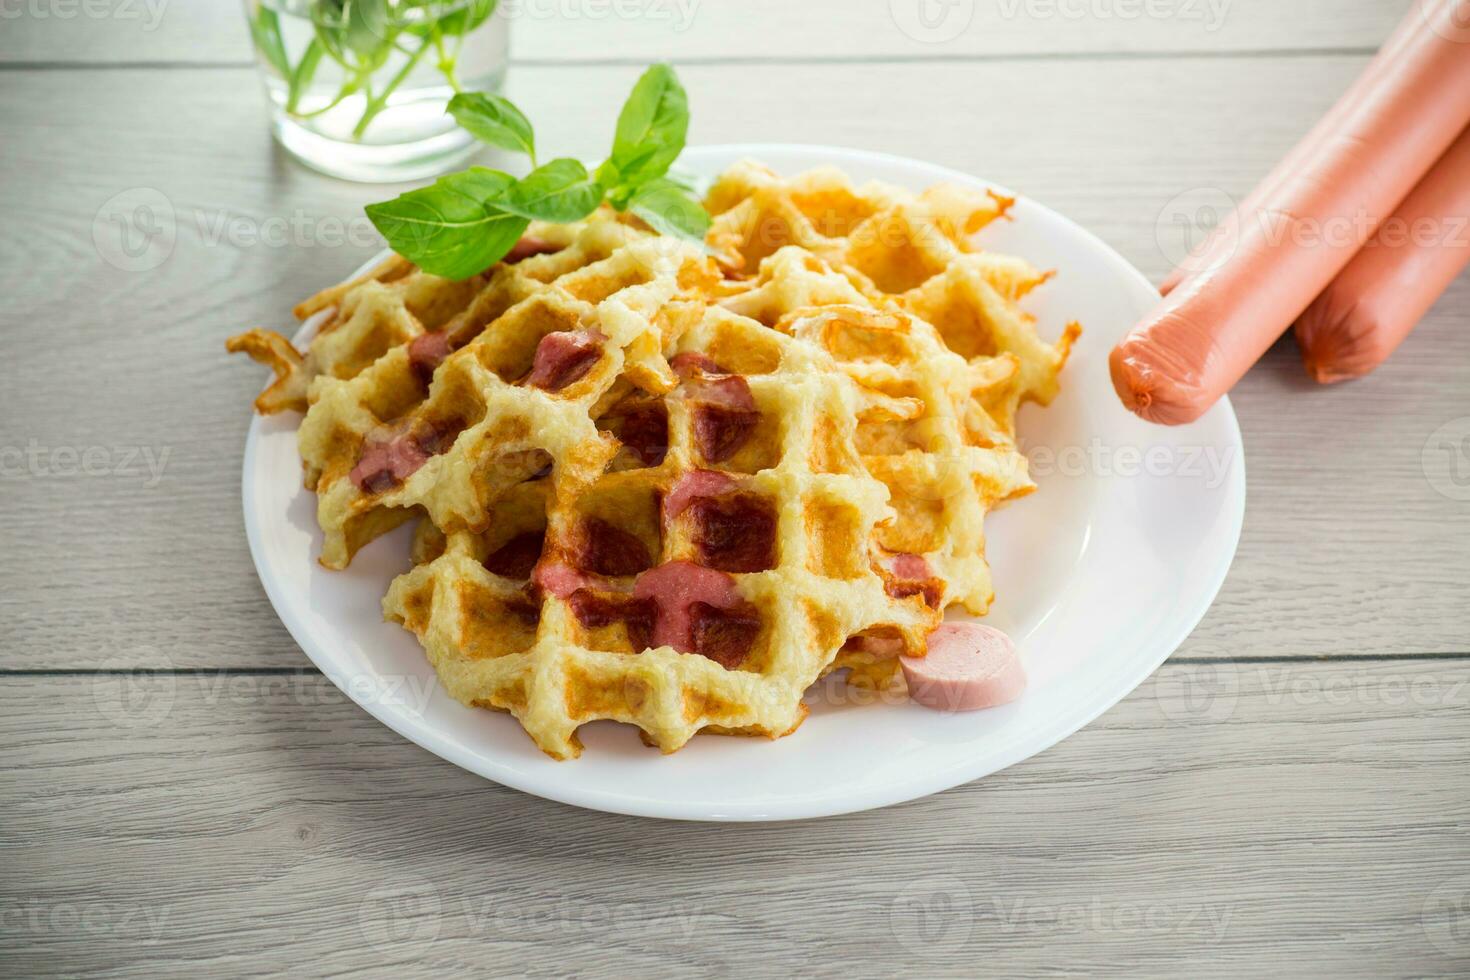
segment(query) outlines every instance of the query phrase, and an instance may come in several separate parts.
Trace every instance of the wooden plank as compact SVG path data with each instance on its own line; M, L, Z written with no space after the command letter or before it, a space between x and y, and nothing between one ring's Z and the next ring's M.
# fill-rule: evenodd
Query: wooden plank
M268 142L259 92L247 71L9 72L0 88L0 158L10 173L47 175L45 180L0 182L8 232L0 238L0 355L8 369L0 395L0 450L42 452L39 475L5 461L6 520L0 527L0 611L10 625L0 667L91 667L99 664L281 666L304 662L258 588L240 525L238 464L260 370L223 356L223 338L247 325L283 325L293 302L353 268L376 249L359 208L394 191L327 180L295 165ZM738 66L699 66L684 72L695 108L694 142L759 140L828 143L902 153L987 176L1037 197L1097 232L1152 277L1167 271L1169 202L1202 186L1241 196L1363 66L1363 57L1232 60L1090 61L873 66L833 89L828 68L805 65L759 74ZM1243 547L1219 604L1181 656L1470 652L1470 510L1424 477L1424 444L1441 425L1470 415L1470 335L1460 327L1470 302L1470 281L1460 282L1383 372L1353 385L1318 390L1305 383L1288 346L1279 347L1243 384L1235 401L1245 429L1251 488ZM554 151L596 157L635 66L521 69L512 86ZM109 201L142 188L163 197L153 217L173 212L174 249L159 266L131 272ZM948 92L942 114L908 112L939 90ZM89 454L95 476L74 475ZM890 106L882 112L853 112L853 105ZM163 467L155 480L144 451Z
M572 810L487 783L413 747L323 685L280 678L181 674L143 678L125 695L119 677L0 677L0 754L6 874L0 877L0 952L14 975L186 976L265 973L540 976L894 976L1043 976L1058 972L1141 977L1287 975L1382 978L1463 975L1470 966L1470 771L1463 759L1470 728L1470 671L1464 663L1407 662L1168 666L1138 693L1070 740L1002 774L899 809L775 827L662 823Z
M776 60L1028 56L1087 53L1226 52L1300 50L1327 51L1376 48L1414 0L1147 0L964 0L924 7L930 0L802 0L506 0L516 59L541 62L739 60L757 62ZM0 63L119 64L161 62L197 64L244 63L252 56L238 0L9 0L1 6Z

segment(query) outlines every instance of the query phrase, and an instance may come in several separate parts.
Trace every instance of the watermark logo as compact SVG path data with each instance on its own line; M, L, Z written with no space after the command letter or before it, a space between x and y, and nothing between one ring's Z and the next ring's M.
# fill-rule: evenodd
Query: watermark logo
M889 0L891 19L903 34L920 43L939 44L950 42L962 35L972 24L976 10L975 0Z
M156 727L168 717L175 702L177 681L167 657L158 650L138 651L135 656L119 656L103 662L92 679L92 696L99 713L109 722L121 728L137 730ZM151 669L137 669L133 666L142 660L155 666Z
M97 211L93 224L93 240L99 256L110 265L125 272L145 272L158 268L173 254L177 236L176 215L171 201L161 192L154 188L138 187L125 190L111 198Z
M1430 434L1424 445L1421 457L1422 470L1430 486L1439 494L1449 499L1462 502L1470 501L1470 415L1450 420Z
M1227 663L1185 663L1167 664L1155 674L1154 685L1155 700L1164 716L1175 722L1202 722L1219 723L1229 720L1235 712L1240 689L1240 677L1236 667Z
M1417 10L1436 34L1452 42L1462 44L1470 43L1470 0L1415 0Z
M971 893L963 881L953 876L935 876L908 883L894 898L890 910L890 928L897 942L911 954L924 957L942 956L960 951L969 940L974 926L974 908Z
M1435 947L1447 955L1458 957L1470 955L1470 877L1463 877L1442 883L1426 896L1421 909L1421 925L1426 936Z
M373 888L364 895L358 910L359 929L365 940L377 949L386 950L408 943L431 942L439 937L442 925L443 913L441 896L436 888L426 880L414 879L392 885Z
M1236 249L1238 233L1234 218L1237 203L1228 193L1217 187L1201 187L1187 190L1170 199L1158 213L1155 229L1156 242L1164 258L1176 267L1190 273L1202 271L1208 264L1206 255L1219 252L1221 258L1228 258Z

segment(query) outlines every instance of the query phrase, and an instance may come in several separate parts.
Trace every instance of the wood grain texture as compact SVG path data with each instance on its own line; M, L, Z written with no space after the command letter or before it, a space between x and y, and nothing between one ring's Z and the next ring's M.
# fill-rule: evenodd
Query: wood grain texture
M927 23L920 15L924 0L508 0L503 5L511 24L515 59L534 62L645 62L652 59L745 61L891 58L1026 57L1084 53L1137 53L1311 50L1375 49L1414 0L1373 0L1348 4L1335 0L1141 0L960 0L942 7L930 2ZM252 56L239 0L12 0L0 5L0 63L122 64L157 62L196 64L244 63Z
M565 976L1040 976L1044 975L1401 977L1463 974L1470 966L1470 793L1470 665L1408 660L1389 664L1168 665L1137 693L1067 742L989 779L898 808L822 821L759 826L660 823L575 810L489 784L404 742L316 678L218 676L212 672L140 677L127 689L121 677L0 677L6 875L0 878L0 954L15 975L201 976L227 974Z
M1251 486L1240 553L1218 602L1175 659L1113 710L1064 743L997 776L906 806L830 820L765 826L669 824L577 811L492 785L420 750L364 714L306 664L258 587L241 528L238 465L260 370L222 356L223 337L247 325L284 325L290 305L377 250L360 207L393 191L338 183L298 168L271 145L237 0L166 0L151 31L115 0L96 18L68 0L0 0L0 295L0 615L7 624L0 652L0 973L19 976L895 976L1466 976L1470 964L1470 512L1451 476L1424 469L1425 444L1444 423L1470 419L1470 278L1460 280L1388 365L1366 380L1325 390L1307 383L1290 343L1279 344L1236 390ZM847 145L914 156L1005 182L1079 220L1155 279L1179 251L1177 219L1226 194L1240 198L1347 84L1412 0L1232 0L1215 31L1185 17L1192 0L1131 21L1093 0L1076 19L1018 0L976 0L974 21L953 40L926 45L899 30L888 0L702 0L687 31L660 20L523 17L516 25L512 93L539 123L543 146L594 157L641 62L672 55L692 92L695 142L794 141ZM121 237L117 214L160 229L167 255Z
M0 666L33 668L126 665L284 666L304 662L258 586L242 536L238 465L260 369L223 355L223 338L245 326L286 324L291 303L352 269L378 247L360 207L393 191L345 184L303 171L270 145L250 71L172 71L97 72L9 72L0 91L0 156L11 173L50 175L47 182L0 182L9 233L0 237L0 286L6 293L0 351L9 373L0 395L0 451L8 518L1 526L0 609L11 625ZM697 110L692 140L810 141L904 153L995 179L1037 197L1094 230L1155 279L1168 270L1171 201L1205 187L1240 197L1362 66L1362 57L1225 60L1038 63L872 67L840 91L825 86L831 66L792 67L754 77L738 66L700 66L683 72ZM1420 465L1425 440L1443 423L1470 415L1470 280L1460 282L1386 368L1365 381L1326 390L1309 386L1285 343L1244 381L1234 400L1245 432L1251 490L1242 549L1218 605L1180 656L1470 652L1470 507L1435 491ZM543 145L594 157L635 67L520 68L512 92L542 124ZM130 272L112 201L151 200L174 233L173 249L156 268ZM947 126L903 110L938 84L950 93ZM1252 140L1241 141L1231 119L1258 120ZM802 113L789 111L791 89L810 93ZM852 105L893 105L891 112L852 113ZM98 476L75 475L89 451ZM36 448L40 466L13 455Z

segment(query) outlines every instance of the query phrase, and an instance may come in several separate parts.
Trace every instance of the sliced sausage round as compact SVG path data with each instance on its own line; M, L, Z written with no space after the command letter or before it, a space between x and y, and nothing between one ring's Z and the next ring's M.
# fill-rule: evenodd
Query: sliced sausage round
M1012 640L1000 630L977 623L943 623L929 635L927 656L921 657L900 657L900 663L908 685L910 696L915 702L934 709L953 712L977 710L1001 705L1016 700L1026 688L1026 675Z

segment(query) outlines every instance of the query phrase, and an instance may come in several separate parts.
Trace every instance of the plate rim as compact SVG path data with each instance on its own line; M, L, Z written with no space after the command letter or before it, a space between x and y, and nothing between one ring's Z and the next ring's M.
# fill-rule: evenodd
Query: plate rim
M1221 414L1236 455L1225 490L1230 525L1229 542L1207 580L1208 600L1158 648L1163 653L1136 660L1121 682L1090 698L1066 723L1045 730L976 766L958 764L927 771L926 776L855 797L851 794L793 801L794 805L742 808L717 813L698 803L621 796L565 783L548 782L497 763L448 737L423 718L398 711L395 706L367 696L359 684L343 684L314 632L295 615L278 578L268 573L252 483L265 417L253 412L242 461L242 505L247 541L256 573L272 607L302 652L342 693L398 735L466 771L529 795L591 810L630 816L702 822L768 822L815 819L881 808L923 798L984 778L1043 752L1066 740L1130 695L1179 649L1214 605L1236 557L1243 528L1247 494L1246 453L1239 421L1228 395L1220 398ZM1078 232L1117 274L1156 293L1156 286L1097 234L1032 197L968 173L902 155L830 145L794 143L724 143L688 147L686 154L747 156L797 154L921 169L964 184L980 183L1004 195L1022 198ZM347 278L356 278L392 252L386 247ZM302 323L292 343L310 335L321 315Z

